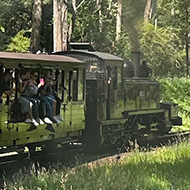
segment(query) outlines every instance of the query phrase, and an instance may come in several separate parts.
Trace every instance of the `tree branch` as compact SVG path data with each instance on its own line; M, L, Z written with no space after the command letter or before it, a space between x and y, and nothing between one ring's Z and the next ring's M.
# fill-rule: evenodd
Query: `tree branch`
M78 5L76 9L80 8L80 7L85 1L86 0L82 0L80 4Z

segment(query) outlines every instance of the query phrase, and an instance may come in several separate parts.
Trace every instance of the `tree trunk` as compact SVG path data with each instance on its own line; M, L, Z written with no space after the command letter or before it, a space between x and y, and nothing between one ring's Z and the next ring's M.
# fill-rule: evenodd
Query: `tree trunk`
M151 11L152 4L152 0L147 0L147 1L144 13L144 20L145 22L149 20Z
M189 50L188 39L186 42L186 48L185 46L186 52L186 69L187 67L186 72L187 76L189 76Z
M72 8L70 8L70 10L72 14L72 18L69 28L69 33L68 40L70 43L71 39L74 29L76 18L77 7L76 6L76 0L72 0Z
M118 7L117 16L116 31L116 40L119 40L121 29L121 23L122 25L121 20L122 16L121 18L122 14L122 0L118 0Z
M67 32L68 34L67 14L68 10L66 5L65 4L62 0L54 0L54 45L53 50L54 52L67 50ZM64 1L68 2L66 0Z
M186 52L186 61L187 73L187 77L189 77L189 40L188 39L189 33L188 28L185 35L185 40L186 48L185 46ZM186 26L190 25L189 24L189 16L188 5L187 0L185 1L186 5L186 23L187 25Z
M102 0L98 0L97 1L96 0L98 9L99 17L99 32L102 32L103 25L102 16L102 9L101 8Z
M41 24L42 8L43 0L35 0L33 6L32 24L31 41L30 47L32 52L32 53L36 53L39 49L40 42L41 30Z

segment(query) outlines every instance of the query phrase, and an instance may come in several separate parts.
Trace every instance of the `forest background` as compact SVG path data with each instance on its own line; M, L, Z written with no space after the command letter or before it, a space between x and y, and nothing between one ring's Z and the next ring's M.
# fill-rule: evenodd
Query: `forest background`
M173 0L81 0L5 0L1 0L0 5L0 51L26 52L29 48L34 52L45 49L48 52L66 49L69 42L88 42L92 43L96 50L106 52L117 55L130 60L130 55L131 51L141 51L142 59L146 60L153 70L154 76L175 76L180 77L189 75L189 62L188 58L190 22L190 0L179 1ZM58 46L62 46L60 49Z

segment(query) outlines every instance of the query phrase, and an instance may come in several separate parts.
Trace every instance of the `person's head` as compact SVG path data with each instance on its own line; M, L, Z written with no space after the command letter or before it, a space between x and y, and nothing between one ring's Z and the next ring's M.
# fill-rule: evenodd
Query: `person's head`
M34 70L35 71L31 71L30 74L30 76L31 80L37 81L35 80L37 80L39 75L38 76L38 72Z
M146 61L142 61L142 65L146 65L147 62Z
M12 71L10 69L6 69L4 73L3 72L3 77L5 81L11 81L12 79Z
M24 70L26 69L21 69L20 72L20 78L23 80L29 79L30 75L30 71Z

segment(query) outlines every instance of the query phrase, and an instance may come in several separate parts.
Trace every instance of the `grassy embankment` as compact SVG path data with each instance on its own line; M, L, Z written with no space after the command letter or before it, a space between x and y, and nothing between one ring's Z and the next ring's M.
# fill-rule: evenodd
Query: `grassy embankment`
M113 159L103 162L91 163L73 168L62 168L57 170L53 169L47 171L44 169L40 170L37 177L35 170L31 168L30 175L26 176L19 174L15 180L16 182L7 186L6 190L171 190L169 189L178 190L186 190L190 189L190 143L183 143L181 144L170 147L157 149L156 151L140 153L137 151L122 157L117 163L115 156ZM165 101L170 101L178 103L180 108L180 113L184 120L184 129L189 127L190 99L190 82L185 79L161 79L162 99Z
M123 156L118 162L115 157L106 161L102 162L91 163L73 168L64 168L56 170L40 170L37 177L35 171L31 170L29 176L23 176L23 174L18 175L17 182L6 187L7 190L169 190L173 188L175 190L186 190L190 189L190 144L185 143L166 148L165 147L158 149L155 151L139 153L137 150L133 153Z

